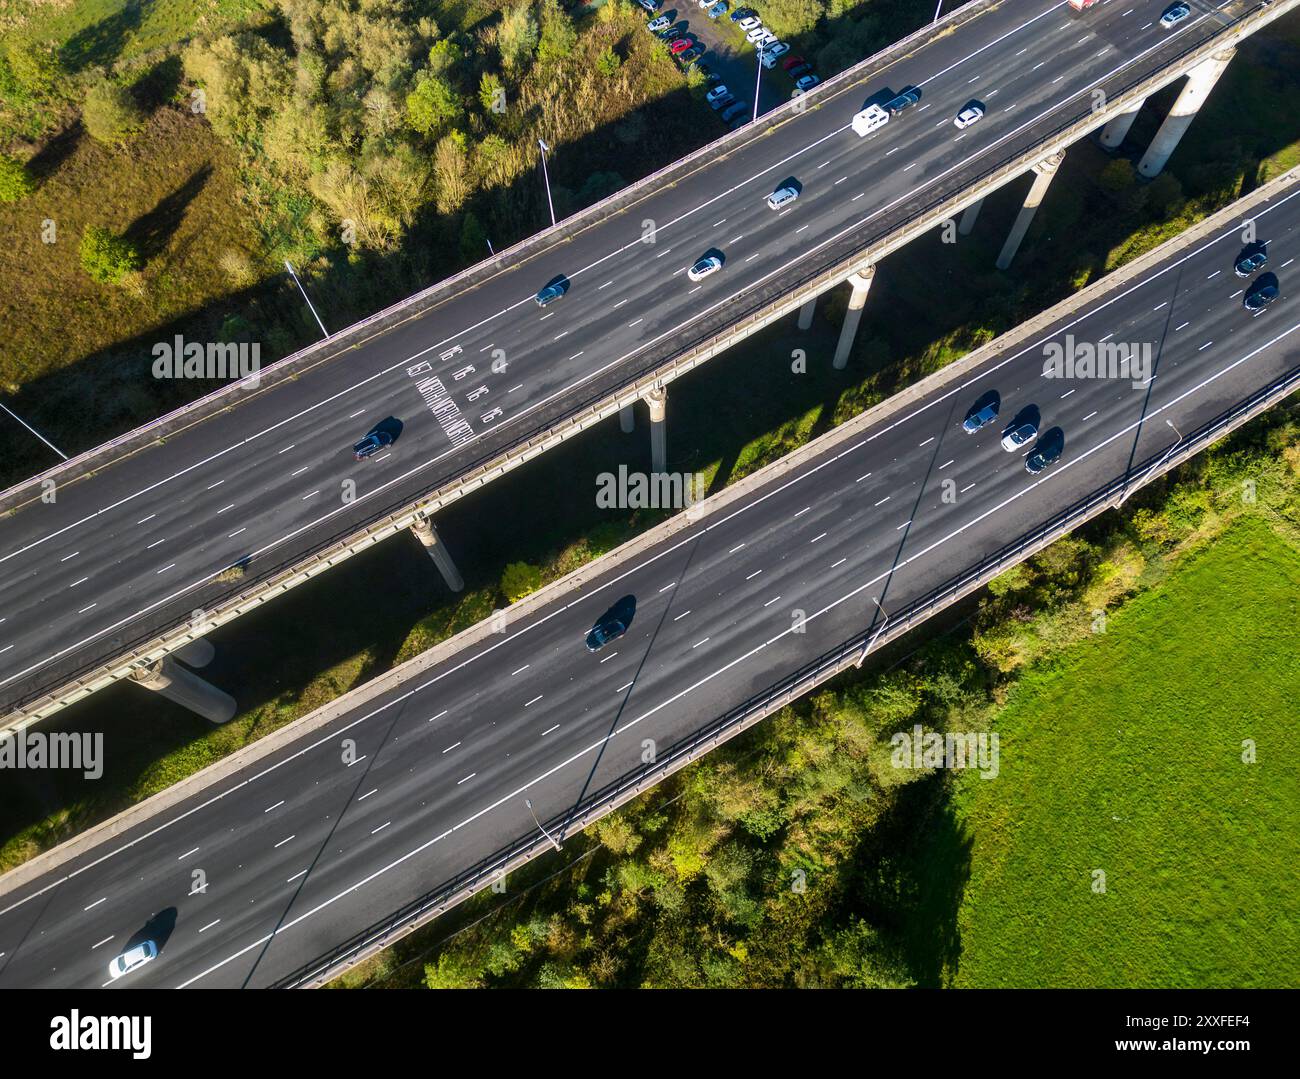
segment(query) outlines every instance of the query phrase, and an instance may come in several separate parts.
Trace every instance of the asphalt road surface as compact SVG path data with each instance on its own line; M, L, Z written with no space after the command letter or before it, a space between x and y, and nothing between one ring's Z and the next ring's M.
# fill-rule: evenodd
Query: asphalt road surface
M1016 0L915 51L870 83L808 96L824 103L605 220L537 253L390 331L60 490L56 502L33 501L0 520L0 706L4 713L95 669L203 609L399 508L669 357L691 339L724 329L751 305L786 291L790 279L874 229L885 233L939 193L961 191L973 176L1040 142L1045 133L1089 111L1093 88L1120 89L1141 73L1161 69L1170 54L1221 31L1224 19L1249 7L1234 1L1219 10L1196 0L1194 16L1168 32L1153 22L1162 6L1149 0L1106 3L1076 19L1056 0ZM920 86L922 101L864 140L847 126L865 98L885 87ZM368 461L354 461L351 445L384 420L401 424L395 446ZM712 248L725 258L725 269L697 284L687 280L686 268ZM974 97L987 105L987 118L962 132L951 123L958 110ZM764 197L791 177L803 194L779 213L767 208ZM570 281L565 298L539 309L533 294L558 274ZM243 582L221 582L217 577L237 563L249 566Z
M1257 315L1242 306L1248 280L1233 272L1242 245L1241 222L1173 251L1139 278L1116 285L1018 348L996 352L959 382L942 386L849 441L828 436L823 451L613 569L601 568L578 588L249 767L0 897L0 987L104 985L109 958L145 934L160 940L161 956L117 986L259 986L277 981L509 843L535 832L527 798L542 821L561 820L586 794L641 770L645 739L667 748L872 624L879 603L895 611L1174 443L1176 439L1300 365L1300 318L1289 286L1300 274L1300 190L1292 188L1251 212L1282 297ZM1151 378L1044 377L1045 346L1067 340L1151 346ZM1027 417L1064 437L1063 457L1037 477L1025 472L1026 446L1008 453L1000 444L1005 427ZM619 601L635 605L628 632L593 655L583 643L590 626ZM970 408L992 393L1000 400L999 420L972 435L961 428ZM195 870L202 870L207 890L192 893Z

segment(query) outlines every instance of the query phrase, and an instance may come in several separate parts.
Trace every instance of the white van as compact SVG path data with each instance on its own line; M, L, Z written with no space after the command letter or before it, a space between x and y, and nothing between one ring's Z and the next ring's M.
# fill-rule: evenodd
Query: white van
M852 128L860 137L864 137L873 131L877 130L889 121L890 113L878 105L874 104L855 114L852 120Z

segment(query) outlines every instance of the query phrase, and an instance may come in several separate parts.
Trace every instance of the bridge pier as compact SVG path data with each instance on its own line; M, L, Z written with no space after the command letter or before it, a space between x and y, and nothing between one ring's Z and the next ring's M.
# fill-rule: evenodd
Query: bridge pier
M1161 172L1203 103L1235 54L1235 48L1231 47L1214 54L1199 64L1188 73L1187 81L1138 165L1138 172L1143 178L1152 179Z
M1033 166L1034 177L1033 182L996 262L997 270L1007 270L1011 264L1064 156L1064 151L1054 154Z
M846 367L869 291L875 275L875 266L868 266L863 271L854 273L847 278L852 290L833 360L833 369L842 370Z
M656 474L666 473L666 387L658 386L646 394L645 398L650 414L651 438L652 472Z
M619 416L620 430L625 434L632 433L635 429L635 416L633 404L620 407L619 412Z
M966 208L960 219L958 227L958 233L963 236L971 234L984 203L983 197Z
M1098 139L1100 145L1107 150L1115 150L1123 143L1144 103L1145 98L1135 104L1127 111L1116 116L1103 127Z
M133 672L130 677L145 688L155 692L215 724L223 724L235 716L236 702L231 696L179 664L170 654L144 668Z
M445 545L441 540L431 520L424 517L418 517L411 526L411 530L423 546L442 576L448 588L453 592L461 592L464 588L464 581Z
M806 331L811 327L815 311L817 300L815 296L802 305L799 311L797 322L797 328L802 331Z
M211 662L215 655L215 648L206 638L197 638L170 653L176 658L181 660L192 668L200 668L205 667Z

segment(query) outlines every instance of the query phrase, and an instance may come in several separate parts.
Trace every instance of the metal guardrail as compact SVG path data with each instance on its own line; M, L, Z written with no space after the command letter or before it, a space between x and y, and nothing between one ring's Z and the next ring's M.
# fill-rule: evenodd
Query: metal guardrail
M1280 379L1211 419L1186 437L1177 452L1153 455L1138 468L1118 477L980 561L977 565L932 589L889 618L881 633L872 622L860 633L809 662L674 745L652 767L617 778L567 812L542 822L545 831L562 837L583 828L711 750L855 664L866 649L897 638L1106 509L1118 504L1119 498L1161 476L1300 388L1299 366ZM540 833L528 833L368 927L334 949L274 983L275 988L317 987L398 940L554 845Z

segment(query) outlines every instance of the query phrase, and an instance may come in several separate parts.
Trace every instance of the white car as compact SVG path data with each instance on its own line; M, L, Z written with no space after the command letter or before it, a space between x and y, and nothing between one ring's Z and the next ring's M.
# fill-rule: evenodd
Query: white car
M688 278L692 281L699 281L723 268L721 258L714 256L704 256L688 269Z
M1191 7L1185 3L1176 3L1165 10L1160 20L1160 25L1168 30L1191 15Z
M646 29L653 33L667 28L671 23L671 19L667 16L660 16L647 23Z
M797 199L799 193L796 188L789 186L784 186L771 193L766 200L767 205L774 210L778 210Z
M766 28L761 28L761 32L758 38L754 42L756 49L763 50L778 42L776 35Z
M728 88L724 85L718 85L706 93L706 100L709 104L726 97L729 93Z
M953 122L955 127L962 129L968 128L980 120L985 114L984 106L973 102L965 107L958 113Z
M116 980L157 958L158 950L154 942L146 939L139 944L114 958L110 963L108 968L110 979Z
M1037 435L1037 430L1034 424L1026 422L1021 424L1014 424L1005 430L1001 443L1004 450L1012 452L1030 442Z
M760 54L760 60L765 68L770 69L774 67L779 57L789 51L789 44L778 40L765 47Z
M771 33L760 24L749 30L746 35L747 43L756 44L765 35Z
M762 26L761 19L756 16L750 15L738 21L738 26L743 30L748 32Z

